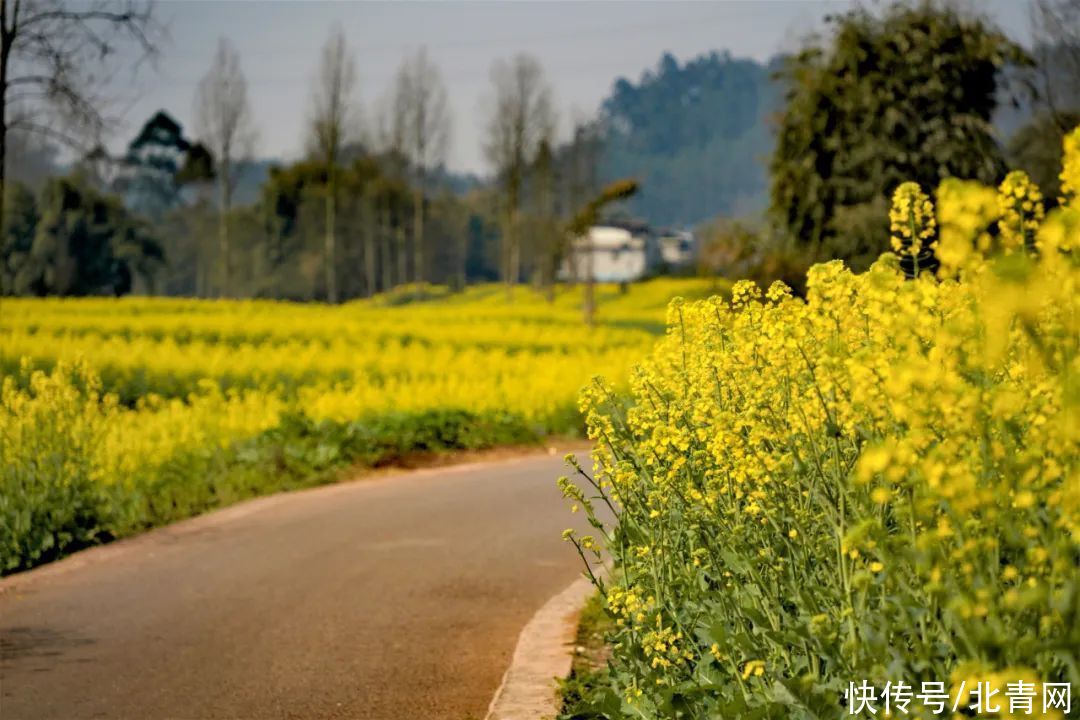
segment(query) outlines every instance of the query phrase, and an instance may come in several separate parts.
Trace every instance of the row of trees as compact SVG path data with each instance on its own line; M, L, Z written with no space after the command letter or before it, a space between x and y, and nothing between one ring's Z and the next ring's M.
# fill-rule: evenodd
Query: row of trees
M929 190L948 177L974 179L991 185L1001 182L1008 167L1022 167L1042 187L1051 205L1056 201L1063 134L1080 122L1080 0L1037 0L1032 4L1034 44L1024 49L984 18L945 2L898 3L879 12L860 8L829 18L831 30L785 60L779 77L786 93L777 125L776 145L770 159L770 206L765 218L747 223L721 217L702 229L710 242L704 259L715 271L767 281L797 279L811 262L838 257L860 270L888 248L887 212L890 195L900 183L912 180ZM1024 123L1004 142L1011 108Z
M67 293L123 292L130 288L183 294L341 300L423 281L463 284L468 278L503 279L509 291L525 277L550 290L580 220L629 195L637 183L603 186L615 178L604 151L663 170L657 158L690 156L712 146L710 131L747 141L771 92L783 96L770 169L770 209L758 226L738 225L725 237L740 247L709 253L729 272L744 272L766 252L790 255L765 262L787 279L800 263L840 256L859 266L886 248L885 205L894 186L912 178L927 188L952 175L996 183L1008 161L1029 170L1053 198L1061 133L1076 122L1080 99L1080 0L1036 0L1034 47L1023 49L979 15L927 0L872 12L861 8L832 18L833 30L775 65L781 80L768 93L759 86L761 68L711 54L680 67L669 55L637 85L618 81L596 120L578 124L568 141L558 143L552 90L536 60L520 55L494 64L484 147L492 172L490 182L452 191L444 165L450 128L446 89L438 70L423 48L405 59L373 124L362 127L354 57L340 31L329 35L314 79L305 158L270 170L253 198L237 204L236 191L249 169L257 130L238 53L223 39L196 92L193 137L164 111L151 118L118 159L99 149L84 154L73 175L32 193L0 178L1 280L5 292ZM157 29L149 8L133 3L0 0L0 160L11 136L31 132L66 142L97 136L110 122L97 79L116 42L134 43L144 57L154 56ZM1037 97L1033 119L1004 146L993 122L1003 100L1027 88ZM87 247L98 247L111 274L91 272L77 282L66 268ZM618 176L642 171L633 163L617 168ZM85 242L88 237L114 238L113 243Z
M221 38L210 66L196 88L192 137L164 110L150 118L120 157L112 157L97 141L66 178L45 183L36 193L0 178L0 196L17 205L18 222L7 222L0 202L0 227L4 227L0 282L7 293L78 293L146 291L222 296L259 295L337 301L427 280L463 284L468 277L502 278L509 288L527 276L550 288L567 245L566 227L597 193L598 133L594 125L580 124L571 142L556 145L553 94L537 61L524 55L496 63L492 70L493 97L484 149L495 180L463 194L448 191L444 164L450 132L447 92L439 71L423 48L402 62L390 94L371 127L362 127L355 60L340 29L327 39L314 80L304 159L269 170L254 203L235 203L236 188L252 164L257 129L238 52L228 40ZM145 58L156 54L159 31L150 6L134 3L1 0L3 50L0 54L0 168L8 131L30 131L81 149L111 125L101 78L117 46L134 40ZM82 231L69 233L66 245L46 221L59 212L69 227L96 227L101 237L114 237L116 248L98 243L103 263L116 265L116 276L71 283L56 268L85 251ZM137 224L145 253L137 271L107 258L133 258L131 249L120 252L128 227ZM17 121L3 122L12 106L21 109ZM33 96L16 91L15 87L41 85ZM25 117L54 119L48 126L24 121ZM118 212L94 214L105 201Z

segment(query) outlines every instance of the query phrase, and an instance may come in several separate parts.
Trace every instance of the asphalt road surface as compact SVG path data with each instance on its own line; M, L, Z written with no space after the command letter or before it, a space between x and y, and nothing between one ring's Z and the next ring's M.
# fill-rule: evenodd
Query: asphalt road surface
M29 718L365 718L421 720L482 718L510 660L520 630L542 604L580 574L580 560L559 535L572 518L553 481L565 472L561 454L427 470L260 499L124 541L83 552L53 565L0 581L0 719Z

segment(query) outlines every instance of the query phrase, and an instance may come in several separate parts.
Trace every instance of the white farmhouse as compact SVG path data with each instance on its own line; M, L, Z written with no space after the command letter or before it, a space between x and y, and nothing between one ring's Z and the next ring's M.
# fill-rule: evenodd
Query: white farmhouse
M579 281L587 279L590 264L593 278L599 282L630 282L642 279L660 263L659 245L646 226L620 227L606 225L597 225L590 228L588 234L577 239L559 271L559 279Z
M676 230L665 230L658 233L658 239L662 261L671 270L690 268L697 259L697 245L695 237L692 232Z

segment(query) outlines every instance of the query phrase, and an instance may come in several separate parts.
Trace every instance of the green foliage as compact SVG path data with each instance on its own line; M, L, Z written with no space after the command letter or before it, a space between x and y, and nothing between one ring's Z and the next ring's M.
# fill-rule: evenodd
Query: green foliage
M92 448L103 440L102 412L115 400L100 394L97 379L78 368L62 378L55 373L35 380L28 403L24 396L0 407L0 413L33 412L34 423L6 423L0 416L0 432L10 428L17 436L0 435L0 574L23 570L89 545L172 522L258 495L302 488L333 481L347 468L373 468L398 463L418 454L536 443L539 430L512 413L496 412L481 414L458 410L432 410L374 415L349 422L315 421L301 413L286 414L276 426L252 438L222 447L210 446L163 459L160 464L142 469L121 484L106 484L94 475ZM14 377L4 380L14 389Z
M894 188L907 179L932 188L944 177L959 177L996 185L1003 175L1004 165L990 121L998 102L999 72L1005 64L1029 62L1022 50L984 20L927 2L912 6L898 3L880 15L861 8L833 18L834 30L827 45L812 46L788 60L782 75L787 83L784 111L771 164L771 212L779 227L803 243L820 243L843 236L855 246L833 248L838 256L860 258L862 262L887 248L888 231L881 212Z
M376 297L375 304L383 306L398 306L416 303L436 301L446 299L451 293L450 287L433 285L425 283L400 285Z
M275 166L270 168L268 179L262 188L261 206L266 214L266 220L270 233L281 241L297 233L301 204L304 200L305 191L325 185L327 178L325 167L315 161L305 161L283 167Z
M112 536L123 536L219 508L252 497L315 486L338 480L345 469L376 468L400 463L420 453L441 453L460 450L475 450L500 445L536 443L538 436L520 419L507 413L482 416L464 411L434 410L422 412L372 416L351 422L315 421L300 413L285 415L277 426L253 438L222 448L210 448L173 457L136 482L134 492L111 493L109 515L100 520Z
M25 291L33 291L32 284L28 276L19 277L25 272L32 273L31 253L38 220L37 201L28 187L20 183L11 182L6 185L4 204L4 225L0 232L0 295L14 293L17 286Z
M140 278L152 291L154 275L164 262L162 248L145 221L127 211L117 197L96 192L79 174L47 181L36 204L28 191L16 185L9 195L13 202L6 219L0 266L4 269L3 289L6 294L77 295L124 294L130 291L136 278Z
M0 574L46 562L64 552L69 552L108 536L101 523L107 512L107 500L93 475L90 450L102 441L99 386L85 368L76 368L68 373L38 378L30 390L36 401L23 402L11 392L14 386L13 378L6 377L0 388L0 461ZM7 422L5 416L20 416L20 422Z
M335 179L338 189L337 214L340 264L355 271L338 275L341 295L346 298L370 295L409 281L412 252L405 244L410 238L414 197L412 188L398 171L399 159L360 153L350 164L337 168ZM305 160L291 165L271 167L260 201L265 237L262 249L264 275L256 284L258 296L312 299L324 297L326 291L321 264L325 225L325 202L329 175L324 162ZM369 260L365 253L371 251L375 285L369 287L364 271ZM437 214L431 221L437 228L440 220ZM371 246L363 241L370 235Z
M575 642L576 649L570 675L560 682L562 705L561 720L584 720L604 717L601 711L605 706L615 714L619 712L620 702L611 689L607 677L608 668L606 663L609 652L606 643L606 638L614 629L614 624L605 609L602 595L598 593L591 595L580 615Z

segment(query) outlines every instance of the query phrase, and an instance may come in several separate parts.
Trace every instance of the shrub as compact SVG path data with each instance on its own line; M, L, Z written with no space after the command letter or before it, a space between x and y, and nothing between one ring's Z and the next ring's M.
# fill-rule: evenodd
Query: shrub
M106 514L106 500L92 456L104 436L104 420L111 410L110 401L99 398L100 384L85 365L74 365L49 374L25 370L27 390L19 390L13 376L5 377L0 385L0 559L0 574L50 559L63 551L92 543L102 533Z
M256 393L223 395L212 383L186 401L146 398L136 410L120 406L115 395L100 393L100 379L83 364L60 364L49 373L25 367L19 376L6 376L0 389L0 575L40 564L85 546L174 521L258 495L310 486L334 480L349 466L372 467L399 462L409 455L537 442L540 432L523 417L505 410L480 413L451 409L372 414L353 421L316 420L297 410L278 413L279 400Z
M753 280L764 288L776 281L784 282L799 295L804 294L806 272L816 259L827 253L840 252L836 247L825 248L811 247L794 242L788 237L773 230L758 228L742 222L719 219L710 223L699 231L703 242L699 269L711 274L727 278Z

